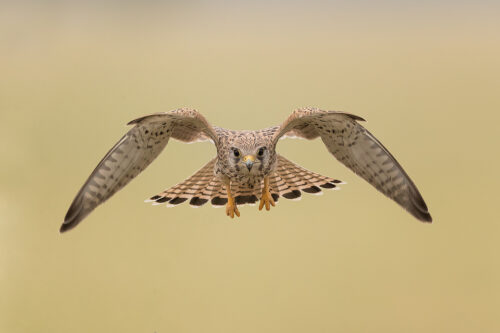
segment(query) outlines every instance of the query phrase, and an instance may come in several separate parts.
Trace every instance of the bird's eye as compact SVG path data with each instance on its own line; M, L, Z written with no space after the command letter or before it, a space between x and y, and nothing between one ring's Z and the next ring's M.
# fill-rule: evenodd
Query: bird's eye
M258 151L258 156L261 156L259 157L263 156L264 152L264 147L261 147Z
M233 153L235 157L239 157L240 155L240 153L238 149L233 149Z

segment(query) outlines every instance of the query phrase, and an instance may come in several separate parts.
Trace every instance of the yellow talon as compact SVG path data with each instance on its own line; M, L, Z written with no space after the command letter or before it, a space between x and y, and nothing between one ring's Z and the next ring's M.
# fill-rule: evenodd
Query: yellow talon
M267 211L269 211L272 204L273 208L275 206L275 202L269 190L269 178L265 176L264 181L264 186L262 192L262 194L259 206L259 211L260 209L261 211L265 204L265 206Z
M240 217L240 213L233 197L228 197L228 201L226 207L226 215L232 218L234 218L235 213L236 215L236 216Z
M262 195L259 206L259 210L262 210L265 204L266 210L270 211L270 205L275 206L275 204L274 200L269 192L265 192L267 193L262 193Z
M236 214L236 216L240 217L240 213L238 209L233 196L232 195L230 188L230 184L229 179L226 183L225 181L226 190L228 198L228 199L226 207L226 215L234 219L234 215Z

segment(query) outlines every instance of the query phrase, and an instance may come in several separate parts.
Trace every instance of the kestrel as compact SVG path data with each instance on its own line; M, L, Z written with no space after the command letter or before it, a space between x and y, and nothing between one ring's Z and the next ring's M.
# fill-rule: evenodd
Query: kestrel
M210 201L213 206L226 205L226 216L241 216L237 205L259 203L259 211L265 206L268 211L280 197L291 199L300 199L301 192L318 193L323 189L335 189L343 182L307 170L276 153L276 146L280 138L297 137L310 140L320 137L328 150L334 157L385 195L396 202L416 218L424 222L431 222L432 218L425 203L416 186L393 156L371 133L357 122L365 119L349 113L336 111L325 111L315 108L296 109L281 125L256 131L243 131L229 130L210 125L202 115L193 109L183 108L172 111L153 114L133 120L127 125L134 125L102 159L75 197L59 231L64 232L74 227L98 206L127 184L142 171L160 154L171 138L184 142L211 141L216 146L217 156L186 180L146 200L158 204L177 205L188 200L191 206L199 207Z

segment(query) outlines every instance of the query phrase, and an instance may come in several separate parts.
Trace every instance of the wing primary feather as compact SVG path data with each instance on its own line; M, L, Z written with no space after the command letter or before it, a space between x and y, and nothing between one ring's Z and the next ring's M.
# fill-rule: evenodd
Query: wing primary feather
M168 112L155 114L138 118L128 123L134 125L109 151L99 163L77 194L68 210L63 223L60 228L60 232L64 232L73 228L98 206L104 202L126 185L141 172L161 153L171 137L186 142L205 140L216 142L217 137L213 128L201 114L191 109L184 108ZM157 203L166 202L167 198L154 197L149 199ZM175 204L185 201L180 198L173 198Z
M275 133L273 138L275 145L281 137L290 136L312 139L320 137L330 153L338 160L385 195L396 202L419 220L425 222L431 222L432 218L424 201L415 184L390 152L367 130L356 121L365 120L358 116L344 112L326 111L314 108L297 109L280 127ZM335 185L341 181L334 181L329 183ZM331 187L327 183L320 187Z

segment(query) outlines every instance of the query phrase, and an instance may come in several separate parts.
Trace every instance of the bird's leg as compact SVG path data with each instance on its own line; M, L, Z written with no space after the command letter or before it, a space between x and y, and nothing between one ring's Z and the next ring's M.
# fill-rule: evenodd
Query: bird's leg
M264 179L264 186L262 190L261 201L260 199L259 210L262 210L265 204L265 206L268 211L270 210L270 205L275 206L275 204L274 199L273 199L269 190L269 178L267 175Z
M226 215L232 217L230 218L234 218L235 213L237 215L236 216L240 217L240 213L235 202L235 200L231 192L230 180L229 179L225 181L224 182L227 193L227 199L228 199L226 207Z

